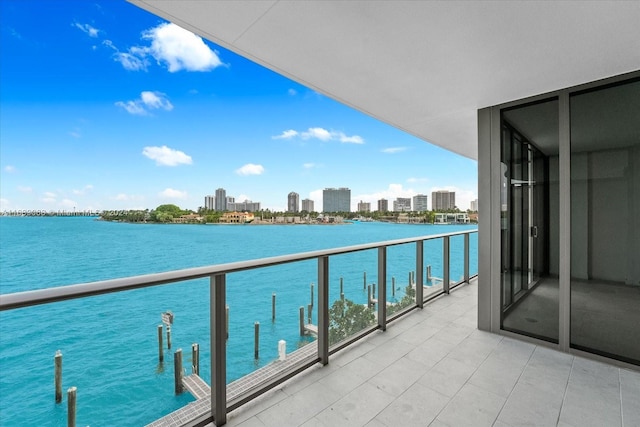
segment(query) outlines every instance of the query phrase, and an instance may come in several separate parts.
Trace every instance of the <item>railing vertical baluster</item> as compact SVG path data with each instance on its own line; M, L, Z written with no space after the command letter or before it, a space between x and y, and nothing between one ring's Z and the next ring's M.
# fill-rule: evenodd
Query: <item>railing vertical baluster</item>
M318 355L320 362L324 365L328 364L329 360L329 256L318 257L318 344Z
M387 246L378 247L378 296L377 300L378 308L378 326L382 331L386 331L386 286L387 264Z
M214 425L219 426L226 424L226 322L225 318L226 314L226 274L217 274L210 277L210 329L211 351L211 388L212 392L211 401L211 412L214 418Z
M449 254L450 240L448 235L443 238L443 290L445 294L450 294L450 259Z
M470 234L465 232L464 237L464 282L468 284L469 282L469 272L470 250Z
M424 261L423 257L424 251L424 241L421 240L416 242L416 268L415 289L415 293L416 303L419 308L422 309L424 305L423 296L423 277Z

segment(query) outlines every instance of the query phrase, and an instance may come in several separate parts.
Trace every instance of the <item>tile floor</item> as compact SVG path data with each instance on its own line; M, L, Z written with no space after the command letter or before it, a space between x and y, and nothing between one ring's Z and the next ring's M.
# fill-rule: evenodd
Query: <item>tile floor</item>
M476 326L477 306L477 287L472 283L436 300L424 308L390 324L386 332L377 332L332 356L329 365L312 368L228 415L228 425L245 427L284 426L366 426L370 427L423 426L576 426L640 426L640 372L624 369L478 330Z

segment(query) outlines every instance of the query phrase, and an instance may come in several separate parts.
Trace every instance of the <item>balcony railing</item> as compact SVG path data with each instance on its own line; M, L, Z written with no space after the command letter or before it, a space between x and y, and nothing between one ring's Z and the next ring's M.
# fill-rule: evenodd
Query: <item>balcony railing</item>
M195 279L208 278L209 282L211 390L210 412L196 421L200 423L214 422L216 426L225 424L228 413L305 369L319 362L325 366L329 361L330 355L374 331L386 329L388 323L417 308L422 308L426 302L443 294L447 294L455 287L477 276L477 272L470 272L470 235L477 234L477 229L459 232L409 238L280 256L151 274L139 276L0 295L0 311L4 311L69 300L181 282ZM295 368L266 380L241 394L228 397L226 380L227 362L227 326L226 311L227 274L309 260L317 260L317 351L312 357L301 360ZM330 257L368 250L377 250L377 280L375 301L375 324L334 344L329 341L330 317L329 278ZM387 251L389 247L415 244L415 274L408 284L415 288L415 298L407 307L402 307L388 316L389 300L387 292ZM442 239L442 278L429 277L429 282L439 284L426 289L436 289L428 293L424 292L430 268L425 263L425 242ZM453 244L462 252L462 273L460 281L451 280L451 248Z

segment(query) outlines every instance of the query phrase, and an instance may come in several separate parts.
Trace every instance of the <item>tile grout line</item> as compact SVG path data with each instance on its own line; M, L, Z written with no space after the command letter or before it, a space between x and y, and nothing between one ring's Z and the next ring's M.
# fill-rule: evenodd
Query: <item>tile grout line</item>
M565 387L565 391L564 391L562 400L557 420L556 425L559 424L564 405L568 390L569 383L571 379L573 372L575 361L575 356L572 356L572 360L570 372Z
M509 394L505 400L505 401L500 409L496 418L492 424L493 425L496 423L499 417L507 402L511 396L514 390L521 378L529 364L534 354L539 347L540 346L536 345L535 346L528 359L526 363L522 369Z
M621 426L625 427L623 426L625 425L624 420L623 399L622 385L621 374L621 370L622 369L618 368L618 382L619 388L620 402L620 406Z

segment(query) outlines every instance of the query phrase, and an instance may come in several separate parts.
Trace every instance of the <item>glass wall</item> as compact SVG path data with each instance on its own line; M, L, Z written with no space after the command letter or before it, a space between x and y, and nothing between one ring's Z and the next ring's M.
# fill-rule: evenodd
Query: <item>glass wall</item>
M501 328L507 330L557 343L559 334L558 247L558 211L559 207L558 166L559 145L558 100L555 98L501 111Z
M571 158L571 347L640 365L640 78L625 82L570 94Z

